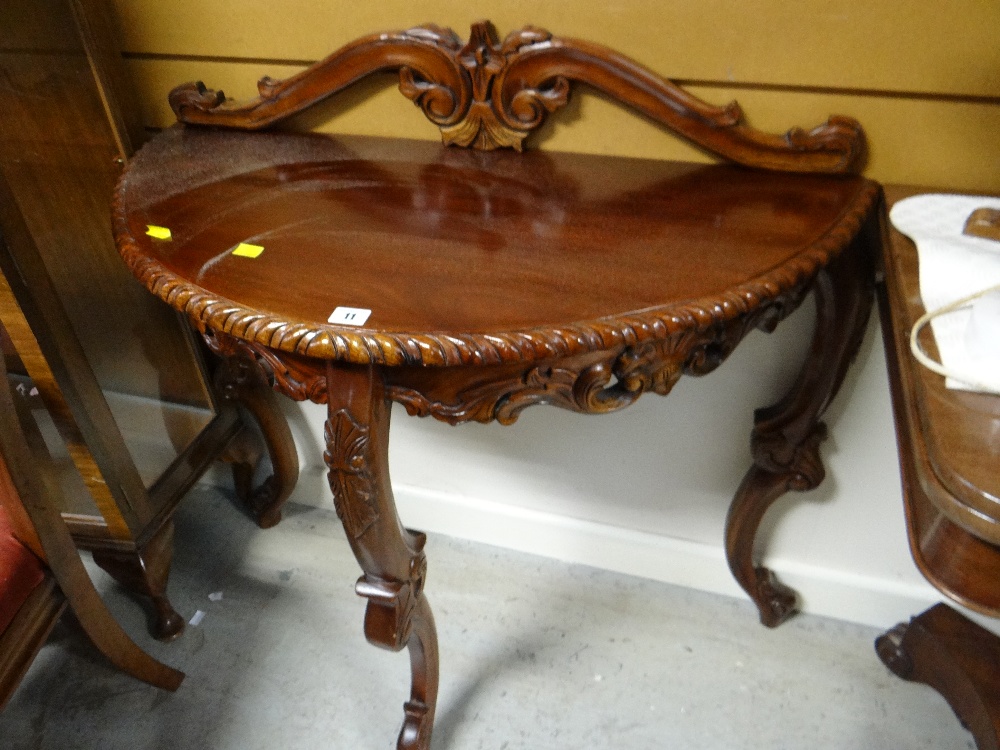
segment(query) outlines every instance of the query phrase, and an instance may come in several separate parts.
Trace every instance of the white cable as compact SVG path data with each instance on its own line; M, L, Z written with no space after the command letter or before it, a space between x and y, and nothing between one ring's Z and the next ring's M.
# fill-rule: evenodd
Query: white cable
M932 319L957 310L978 298L995 291L1000 291L1000 283L967 296L932 311L927 312L918 319L911 330L910 339L910 347L911 351L918 362L932 371L945 377L954 379L980 390L984 390L995 394L999 391L997 384L984 384L976 378L971 378L962 373L957 372L936 361L926 354L921 347L918 340L919 333Z

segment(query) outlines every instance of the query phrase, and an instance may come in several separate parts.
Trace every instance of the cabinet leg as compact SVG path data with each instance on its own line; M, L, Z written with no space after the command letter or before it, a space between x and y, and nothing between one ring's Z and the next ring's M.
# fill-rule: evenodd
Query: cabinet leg
M93 550L93 557L96 563L127 589L137 595L149 598L153 605L153 620L150 627L151 634L159 640L168 641L175 639L183 632L185 624L183 619L174 609L166 595L166 587L172 559L174 527L172 520L168 520L152 538L138 550L132 551L106 550Z
M778 404L757 411L751 441L754 464L748 471L736 493L728 513L725 536L727 560L733 575L757 606L762 624L775 628L796 610L796 593L776 580L772 571L754 562L754 542L760 522L772 503L789 490L805 491L814 488L822 481L825 473L819 453L819 444L826 436L825 426L820 419L837 392L862 340L873 301L874 276L871 251L877 244L879 233L876 221L853 244L819 273L813 287L817 312L816 326L808 357L792 389Z
M397 745L398 750L425 750L429 749L438 685L438 657L436 629L429 604L423 594L426 572L425 535L403 528L396 511L388 471L388 446L390 405L385 396L381 372L373 368L330 363L327 368L328 414L325 431L326 449L324 456L336 509L363 574L356 586L357 593L368 599L364 623L365 638L373 645L394 651L409 649L411 669L411 695L404 707L405 717Z
M938 604L905 624L901 624L879 637L875 643L877 654L886 666L903 679L927 684L943 696L966 728L973 734L979 750L1000 750L1000 639L943 604Z

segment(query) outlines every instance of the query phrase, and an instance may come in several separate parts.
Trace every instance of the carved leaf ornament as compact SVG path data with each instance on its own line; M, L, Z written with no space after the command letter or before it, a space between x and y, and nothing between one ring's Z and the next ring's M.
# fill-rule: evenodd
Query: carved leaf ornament
M704 375L720 365L749 331L757 327L769 330L796 308L810 287L803 284L791 294L779 297L747 316L705 331L687 330L664 339L646 342L611 353L603 360L577 367L564 363L531 367L520 374L475 385L460 393L454 402L438 401L414 389L398 385L388 386L387 397L404 405L410 415L429 416L453 424L471 421L513 423L524 409L534 404L549 404L577 412L596 414L619 410L631 405L646 391L666 396L684 373Z
M375 488L371 471L369 428L358 424L346 409L340 409L327 420L325 430L326 449L324 459L329 471L328 477L337 512L348 534L355 538L360 537L378 518L375 502Z

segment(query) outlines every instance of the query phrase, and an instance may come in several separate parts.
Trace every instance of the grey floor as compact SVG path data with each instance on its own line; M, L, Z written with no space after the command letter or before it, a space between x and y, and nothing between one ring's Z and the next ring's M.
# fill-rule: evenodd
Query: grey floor
M872 652L874 629L803 615L772 632L758 626L754 610L745 602L442 537L430 537L428 595L436 613L442 654L442 678L434 750L595 748L752 749L973 748L973 743L942 699L927 688L892 678ZM333 511L291 503L282 524L266 533L256 529L221 492L197 489L178 514L178 546L170 588L175 605L188 619L201 610L204 619L172 644L160 645L145 635L142 611L103 577L98 582L113 609L142 645L189 675L177 694L163 693L113 671L71 625L59 626L0 719L0 748L205 749L226 750L337 748L387 750L394 746L408 677L406 657L368 647L360 631L364 602L352 593L358 572Z

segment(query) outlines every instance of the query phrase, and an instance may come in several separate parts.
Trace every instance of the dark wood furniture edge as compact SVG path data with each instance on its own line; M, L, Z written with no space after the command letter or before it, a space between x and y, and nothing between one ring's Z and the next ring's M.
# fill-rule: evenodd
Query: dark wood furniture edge
M19 206L5 177L0 179L0 205L17 275L12 276L12 285L23 270L31 291L46 297L32 314L32 325L38 324L44 312L46 329L34 337L46 340L46 357L59 372L59 383L53 384L65 394L64 405L72 407L71 420L83 426L77 433L84 436L69 448L73 454L88 453L88 465L80 472L100 507L101 515L63 514L78 547L92 550L119 580L132 582L134 594L152 595L156 610L149 630L165 640L177 636L185 624L166 599L165 588L171 550L159 542L172 535L171 517L183 493L232 442L236 431L242 429L242 414L234 403L212 403L217 416L171 464L149 489L144 488L91 368L74 335L70 335L65 306L52 310L52 285L45 283L46 269L27 225L40 231L62 233L64 249L72 247L75 258L88 257L88 266L101 267L104 260L116 271L116 257L76 252L94 249L101 222L52 227L29 216L30 201ZM58 12L44 11L43 27L51 20L62 34L62 21L80 43L60 50L72 59L70 66L81 73L89 67L87 85L77 90L89 92L92 77L94 91L79 98L70 95L72 109L90 152L76 167L85 164L89 183L93 177L106 186L107 193L90 204L84 199L78 206L97 206L109 200L112 176L147 138L121 54L121 32L112 3L107 0L67 0ZM46 116L59 116L58 85L43 95L22 90L27 101L49 102L48 109L34 110L24 124L43 128ZM193 356L201 358L195 339L186 322L176 319ZM54 348L68 361L68 369L53 359ZM267 440L277 439L278 428L263 430ZM53 271L47 281L59 281L56 264L47 267ZM60 336L56 347L49 346L52 331ZM294 486L295 476L284 478L283 487ZM171 360L161 371L178 368ZM95 363L100 377L102 360L99 356ZM93 124L79 119L94 114ZM75 380L66 381L67 369L71 370ZM40 130L37 137L44 141L47 135ZM280 412L268 416L275 423ZM213 400L206 382L207 400ZM63 137L56 132L54 144ZM109 230L102 239L111 240Z
M71 424L84 442L73 447L76 454L85 453L100 477L83 476L91 491L106 491L113 496L133 541L142 530L137 519L150 515L152 506L147 491L131 458L124 440L80 343L73 334L68 316L39 257L29 252L32 241L11 203L5 214L5 225L17 232L10 243L0 240L0 269L30 331L24 331L24 337L31 336L44 360L44 366L54 379L52 383L38 383L42 393L50 393L47 406L57 418L56 424ZM151 623L151 634L162 640L171 640L183 633L184 621L171 605L165 592L172 550L151 540L172 538L172 523L166 520L145 531L152 536L146 543L134 542L130 549L124 549L121 536L111 545L102 544L102 535L90 535L97 525L89 524L80 529L79 541L93 550L95 561L137 595L150 597L155 615ZM0 178L0 196L11 198L4 182ZM115 477L115 482L105 482L106 477Z
M7 228L7 236L0 239L0 268L30 330L68 405L90 452L104 476L119 475L118 486L109 486L108 490L114 495L132 532L138 516L149 511L145 488L136 468L127 460L128 452L122 436L79 341L73 333L69 317L39 256L31 251L34 245L23 219L17 211L15 199L4 180L0 176L0 205L5 205L4 224ZM79 408L84 403L91 405L89 409Z
M726 159L751 166L796 171L844 172L859 169L865 153L864 132L852 118L835 117L808 132L795 128L780 136L765 134L746 125L737 102L719 108L701 101L671 82L613 50L590 42L555 37L545 29L529 26L513 31L500 42L491 23L483 21L473 24L466 44L450 29L429 24L398 32L377 33L354 41L284 82L265 77L258 84L259 98L242 104L226 101L224 94L207 89L201 82L185 84L171 91L170 102L180 122L252 129L267 128L379 71L399 71L401 92L416 103L430 120L441 128L444 143L487 149L505 147L521 148L525 137L568 100L571 82L582 82L607 94L708 151Z
M753 280L719 295L628 315L581 322L555 328L538 328L494 334L486 333L445 334L367 331L314 322L292 320L250 309L234 301L204 292L142 253L130 233L122 203L123 176L116 189L113 207L113 223L118 250L136 277L155 295L188 317L203 332L209 329L275 350L314 359L337 360L359 364L441 366L500 364L558 359L594 351L634 346L663 339L682 331L708 332L723 329L739 318L753 314L760 306L809 282L856 234L879 200L880 188L874 183L864 183L853 206L833 230L775 273Z
M146 139L141 113L132 88L125 84L129 79L121 53L121 30L112 5L105 0L70 0L69 4L83 45L87 53L99 94L107 116L113 124L112 131L122 160L128 159Z
M26 404L12 393L7 380L5 365L0 371L0 448L3 453L5 481L13 487L24 515L30 524L38 547L35 551L43 560L87 636L112 664L129 674L149 684L169 690L176 690L184 677L182 673L158 661L136 645L107 609L82 562L60 510L60 504L54 494L55 482L50 475L53 471L42 436ZM39 620L34 626L36 630L45 626Z
M992 616L1000 615L1000 550L953 521L931 497L950 498L950 493L938 479L919 434L921 424L911 395L919 392L907 334L912 321L907 314L908 305L896 283L897 267L890 236L898 236L887 222L881 273L877 292L896 433L908 539L912 556L922 574L939 590L962 605ZM940 693L974 736L979 750L1000 750L1000 639L942 603L884 634L876 642L876 651L884 663L901 678L925 683ZM889 189L889 198L896 199L909 190Z
M913 321L905 312L909 307L892 281L897 271L889 237L894 230L887 226L886 253L883 257L882 282L876 287L897 439L900 472L911 554L922 574L941 591L962 605L991 616L1000 616L1000 591L996 584L1000 577L1000 548L971 533L945 511L954 511L955 504L950 492L938 478L923 442L918 436L921 429L921 419L911 395L923 392L915 373L916 364L909 349L908 330ZM897 197L899 190L892 189L889 197Z
M876 650L881 660L898 676L905 680L925 683L943 696L963 724L974 736L978 750L1000 750L1000 639L944 604L938 604L921 614L885 633L876 640Z
M222 452L231 438L235 413L218 413L211 424L175 460L148 492L133 463L118 426L41 260L29 251L33 242L12 201L4 212L5 224L15 234L8 243L0 236L0 267L29 332L23 331L25 337L30 336L55 382L39 386L59 402L45 405L65 415L84 442L74 447L77 454L84 452L93 467L90 490L100 489L114 496L128 530L128 539L110 531L107 525L99 522L74 523L80 519L69 513L66 517L79 547L93 551L95 562L139 597L148 597L153 605L150 632L160 640L173 640L183 632L184 620L174 609L165 593L173 549L162 541L172 539L172 515L184 491L190 487L211 461L208 451ZM5 182L0 178L0 196L14 201ZM181 481L179 471L194 467L199 472ZM164 502L153 517L153 492ZM150 523L139 524L139 517L150 517ZM116 482L105 482L102 477L116 477ZM173 490L173 497L163 497Z

